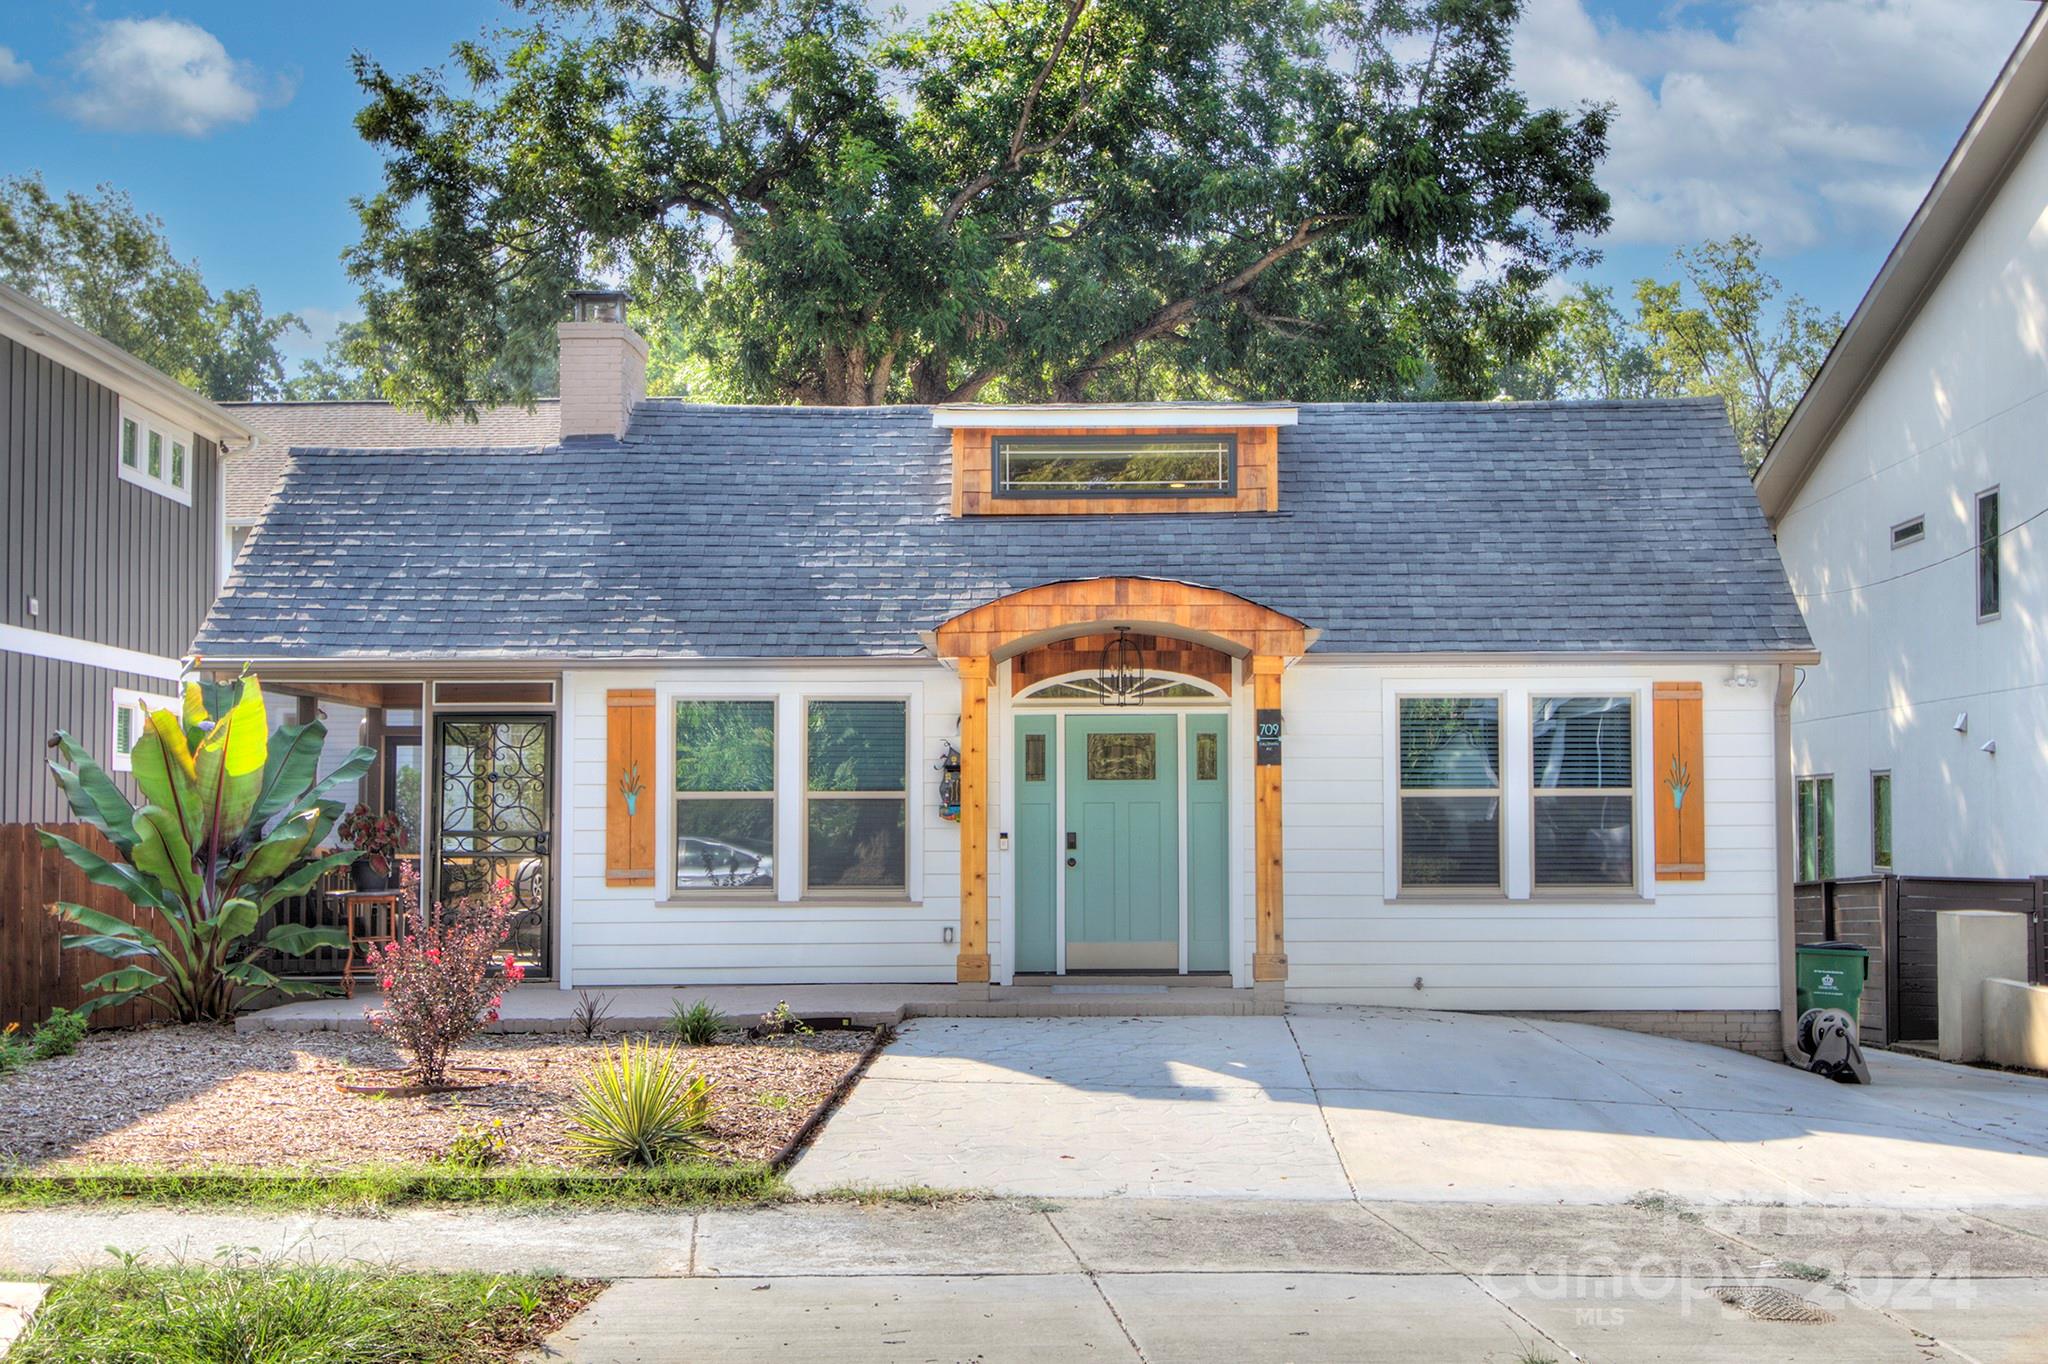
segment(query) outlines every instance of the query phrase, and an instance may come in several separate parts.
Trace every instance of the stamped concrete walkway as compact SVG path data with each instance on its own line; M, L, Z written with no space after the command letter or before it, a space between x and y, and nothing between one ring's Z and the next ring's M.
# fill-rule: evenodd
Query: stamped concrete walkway
M790 1174L799 1190L915 1184L1023 1195L1605 1203L1657 1189L1698 1202L1782 1202L1944 1208L1999 1204L2048 1205L2048 1081L1873 1053L1873 1086L1849 1087L1726 1050L1585 1025L1422 1011L1308 1008L1282 1018L930 1019L908 1022Z

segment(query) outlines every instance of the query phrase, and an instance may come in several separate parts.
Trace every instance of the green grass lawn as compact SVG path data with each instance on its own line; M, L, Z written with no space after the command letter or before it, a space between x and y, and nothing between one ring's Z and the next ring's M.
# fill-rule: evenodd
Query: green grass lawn
M752 1204L787 1197L786 1185L767 1165L700 1162L640 1171L581 1171L546 1168L468 1170L413 1166L362 1169L339 1172L206 1170L182 1171L107 1166L66 1172L0 1171L0 1209L77 1204L131 1204L250 1207L276 1209L368 1210L423 1206L701 1207Z
M132 1262L57 1279L28 1331L9 1352L9 1364L298 1364L344 1360L359 1364L484 1364L510 1360L533 1348L600 1290L598 1282L539 1276L425 1275L315 1265L247 1264L219 1268L143 1266Z

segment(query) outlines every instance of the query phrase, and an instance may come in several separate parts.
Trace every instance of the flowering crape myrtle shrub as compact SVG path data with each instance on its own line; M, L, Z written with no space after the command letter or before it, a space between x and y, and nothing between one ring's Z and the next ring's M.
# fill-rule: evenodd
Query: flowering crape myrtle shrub
M525 969L503 948L510 935L514 899L510 882L500 879L489 893L444 906L421 907L417 867L404 864L400 918L393 942L372 947L367 959L384 995L382 1007L365 1011L370 1025L410 1058L409 1075L421 1086L443 1086L452 1049L498 1020L504 987L522 982Z

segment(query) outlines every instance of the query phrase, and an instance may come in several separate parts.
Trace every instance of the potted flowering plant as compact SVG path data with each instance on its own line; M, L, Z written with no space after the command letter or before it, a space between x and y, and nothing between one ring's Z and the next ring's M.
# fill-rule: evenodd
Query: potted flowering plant
M337 836L363 854L350 866L355 886L358 891L387 891L391 887L399 856L405 850L407 835L403 821L395 814L373 812L366 804L358 803L337 828Z

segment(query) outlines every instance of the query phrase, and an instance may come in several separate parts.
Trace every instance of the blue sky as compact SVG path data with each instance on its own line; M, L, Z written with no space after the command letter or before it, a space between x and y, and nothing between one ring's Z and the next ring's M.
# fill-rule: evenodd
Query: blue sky
M1617 201L1616 223L1594 277L1623 286L1642 273L1670 274L1673 248L1739 230L1758 235L1776 272L1824 309L1850 311L2035 8L2020 0L1529 0L1516 46L1519 83L1545 103L1610 100L1619 107L1613 153L1602 179ZM349 196L374 189L379 161L354 135L350 53L360 48L396 70L440 62L455 39L474 35L508 14L498 0L168 0L142 7L119 0L9 0L0 24L0 175L38 170L59 190L113 183L164 220L178 254L197 259L214 288L255 283L270 308L301 312L315 332L294 350L311 354L355 299L337 258L355 234Z

